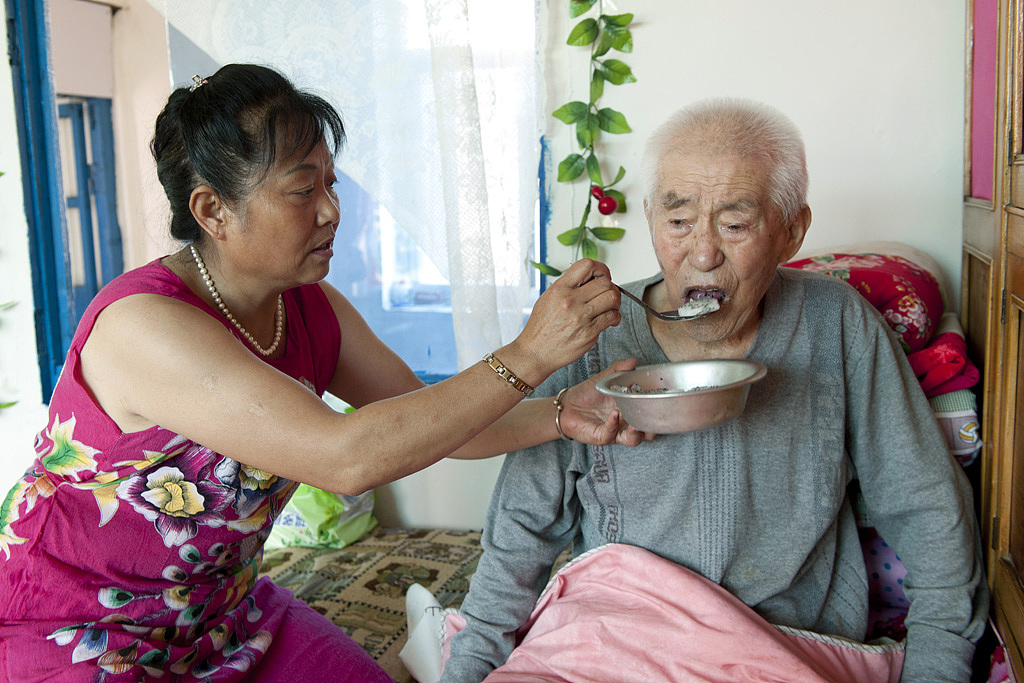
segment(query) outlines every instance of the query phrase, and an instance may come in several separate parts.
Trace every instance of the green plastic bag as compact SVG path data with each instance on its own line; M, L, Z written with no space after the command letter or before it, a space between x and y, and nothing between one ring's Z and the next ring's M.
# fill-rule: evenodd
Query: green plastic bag
M267 550L290 546L342 548L359 540L376 527L377 521L373 514L374 498L372 490L357 496L345 496L318 489L301 483L284 509L275 522L273 529L265 545Z

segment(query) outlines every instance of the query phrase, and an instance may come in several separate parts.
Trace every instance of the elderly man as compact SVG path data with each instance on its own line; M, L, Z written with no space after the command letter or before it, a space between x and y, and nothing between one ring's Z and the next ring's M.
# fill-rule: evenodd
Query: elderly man
M452 642L442 681L478 681L507 660L560 551L571 543L574 556L609 543L636 546L708 578L769 623L859 642L866 637L868 603L866 571L847 485L857 477L871 518L909 570L904 589L910 600L902 681L968 681L974 644L985 626L987 591L969 485L951 458L913 373L880 316L849 285L825 276L778 267L797 253L811 220L803 145L796 127L774 110L743 101L712 101L679 112L653 134L645 153L645 211L661 273L627 287L658 310L674 309L695 298L715 297L721 309L692 322L665 322L624 304L622 324L606 331L586 357L552 376L541 389L552 395L619 359L637 357L640 365L713 358L749 358L768 366L766 378L752 387L744 414L731 423L691 433L664 435L635 449L554 442L508 456L494 494L483 538L484 552L462 612L468 623ZM636 671L620 671L608 680L638 680ZM616 652L604 652L606 666L616 667Z

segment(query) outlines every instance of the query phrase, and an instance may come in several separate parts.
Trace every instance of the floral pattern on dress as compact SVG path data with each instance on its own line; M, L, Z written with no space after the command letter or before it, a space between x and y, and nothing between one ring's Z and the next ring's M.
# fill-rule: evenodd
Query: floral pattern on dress
M11 546L23 544L27 539L15 535L11 525L19 519L19 508L21 503L25 498L25 492L31 485L23 479L17 482L10 490L0 505L0 549L4 554L6 559L10 558Z
M248 518L257 513L258 508L285 488L293 485L293 482L225 457L216 465L215 472L217 479L233 489L235 496L233 506L240 519Z
M122 586L107 586L96 592L96 603L113 612L99 620L64 626L47 637L60 647L71 646L71 663L95 660L99 669L108 674L123 673L138 665L151 677L187 674L202 682L233 679L253 666L272 643L273 634L257 626L263 615L250 593L258 576L262 544L270 532L270 523L281 512L297 483L239 463L179 437L161 452L144 451L143 459L117 464L131 466L149 462L133 474L117 479L113 512L101 506L101 527L117 509L116 500L128 502L131 510L152 522L167 548L177 546L180 563L166 565L160 574L169 584L158 592L142 592ZM188 541L197 535L200 526L235 526L242 522L246 534L234 543L215 542L204 552ZM32 484L24 477L0 510L1 519L8 519ZM74 489L110 491L110 472L97 474L95 483L73 483ZM225 519L228 509L240 519ZM159 464L173 454L172 464ZM174 626L152 625L165 623L172 618ZM132 619L125 611L140 614ZM142 609L130 610L137 603Z
M97 464L92 456L97 455L100 451L75 440L74 433L76 419L73 413L66 422L59 422L59 416L55 415L53 426L46 431L46 436L50 441L52 446L48 453L42 456L41 463L46 470L61 477L73 476L77 478L84 472L95 472Z
M180 545L197 535L200 524L215 527L226 524L221 511L231 503L235 492L210 477L212 451L206 447L194 445L175 460L175 466L162 466L152 472L142 471L121 481L116 490L117 497L131 504L135 510L154 523L166 546Z
M91 481L71 484L73 487L92 491L100 512L100 528L111 520L118 507L117 487L127 478L118 476L117 472L107 471L97 472ZM163 451L142 450L142 458L114 463L114 467L119 469L129 467L138 470L146 469L162 461L179 454L185 450L188 442L176 434L164 447Z
M56 629L47 638L62 647L72 645L71 659L74 663L96 659L98 668L110 674L123 673L138 664L150 677L159 678L168 672L179 675L187 673L199 680L215 681L224 676L216 676L224 668L229 679L249 669L272 642L272 633L249 625L259 623L263 613L248 593L257 578L258 562L250 561L219 579L210 595L228 596L228 601L195 600L196 585L186 583L178 583L157 593L134 593L121 587L109 587L98 590L97 600L105 609L118 610L134 602L155 602L146 615L135 620L121 612L115 612L98 621L76 624ZM173 564L165 568L162 575L169 580L183 582L194 575L207 573L215 563L203 558L196 546L185 544L178 553L189 569L185 570ZM169 614L176 615L173 626L150 626L146 624ZM207 628L203 618L215 614L226 614L215 626ZM217 544L210 549L211 556L222 551ZM119 624L121 631L109 629L110 624ZM181 647L181 642L192 642L191 647Z

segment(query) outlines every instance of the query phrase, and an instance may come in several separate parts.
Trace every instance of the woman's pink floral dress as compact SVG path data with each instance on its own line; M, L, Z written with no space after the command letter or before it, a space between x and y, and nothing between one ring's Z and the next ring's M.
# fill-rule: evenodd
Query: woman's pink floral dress
M81 381L78 355L100 311L115 300L139 292L159 293L191 303L222 319L156 260L115 280L102 290L83 316L49 406L49 423L35 439L36 460L0 503L0 680L130 681L157 679L165 681L306 680L386 680L373 663L342 631L265 579L257 580L264 542L296 483L241 464L160 426L124 434L95 403ZM284 357L266 361L321 396L336 367L340 344L339 324L319 285L286 291L287 333Z

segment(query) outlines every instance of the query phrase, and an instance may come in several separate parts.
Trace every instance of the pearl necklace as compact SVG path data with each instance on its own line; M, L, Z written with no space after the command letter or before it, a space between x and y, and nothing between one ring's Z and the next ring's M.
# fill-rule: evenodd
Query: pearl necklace
M211 277L205 264L194 245L190 244L190 249L199 271L205 284L213 299L226 319L231 322L246 339L255 350L265 357L271 356L277 349L282 336L284 312L283 307L283 298L279 294L275 316L275 335L272 345L265 350L238 321L229 310L219 293Z

